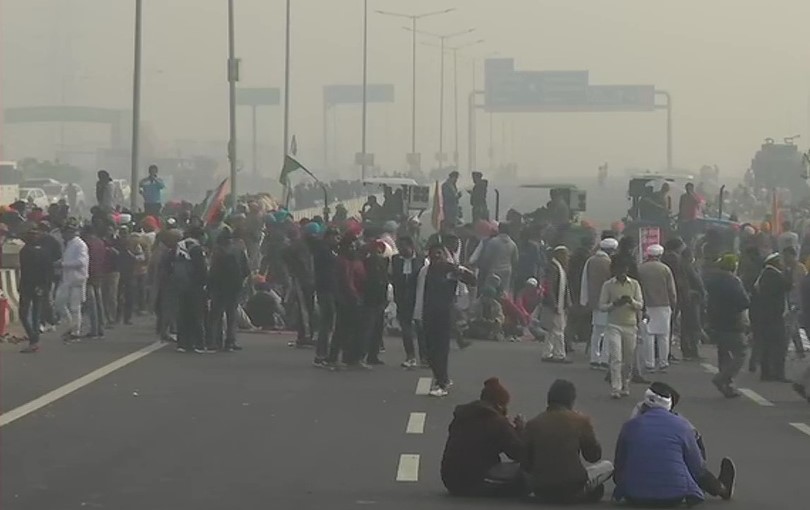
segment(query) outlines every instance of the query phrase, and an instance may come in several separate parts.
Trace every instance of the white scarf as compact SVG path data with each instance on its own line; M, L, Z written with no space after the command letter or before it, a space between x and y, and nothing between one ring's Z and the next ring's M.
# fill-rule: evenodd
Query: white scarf
M552 262L556 267L560 275L559 280L559 284L557 300L556 306L558 314L563 314L565 307L565 301L567 289L567 275L561 264L556 259L552 258Z

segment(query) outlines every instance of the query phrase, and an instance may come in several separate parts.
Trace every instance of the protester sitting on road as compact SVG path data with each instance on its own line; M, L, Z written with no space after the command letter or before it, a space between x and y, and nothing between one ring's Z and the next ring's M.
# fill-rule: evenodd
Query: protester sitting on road
M504 337L504 325L505 319L504 310L500 302L498 289L491 286L487 286L481 291L481 296L474 309L467 335L470 338L495 341L501 341Z
M733 460L724 457L721 461L720 476L715 476L706 466L696 481L702 490L710 495L728 500L732 497L736 470ZM680 400L680 394L668 384L661 382L653 382L648 390L657 395L662 394L671 394L672 404L671 412L677 415L675 408ZM649 401L645 393L645 399L638 403L630 417L633 418L656 406ZM706 459L706 450L700 433L690 422L704 463Z
M479 400L456 407L441 462L441 475L444 485L453 496L519 496L525 494L525 484L518 462L524 454L524 444L521 436L524 426L522 417L518 414L511 422L507 416L507 408L511 395L496 377L485 380ZM500 454L504 454L514 462L503 462Z
M691 506L704 500L704 494L698 481L704 478L706 471L705 463L694 428L689 421L671 412L673 405L672 389L655 383L645 392L643 411L624 424L617 440L615 460L616 466L614 477L616 485L613 496L614 501L625 501L635 506L655 507L677 506L684 502ZM721 479L726 478L725 487L731 487L729 473L721 471ZM731 497L731 489L725 491L725 498Z
M524 436L526 443L526 454L522 466L529 478L529 486L538 500L554 504L599 501L604 494L604 484L613 474L613 465L608 461L602 460L602 448L596 437L590 418L573 408L576 397L576 388L570 381L557 379L548 390L547 409L526 424ZM590 464L583 465L582 459Z

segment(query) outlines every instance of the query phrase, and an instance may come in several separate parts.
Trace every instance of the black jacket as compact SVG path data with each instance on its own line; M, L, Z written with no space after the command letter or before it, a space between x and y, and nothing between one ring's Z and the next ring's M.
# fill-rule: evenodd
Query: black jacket
M474 494L481 485L490 469L500 462L500 454L503 453L513 460L518 461L524 456L524 443L520 435L505 416L491 404L480 400L456 407L441 462L441 477L446 488L454 495Z
M732 273L718 269L712 269L705 272L704 277L707 296L707 316L709 329L718 332L742 332L745 328L742 318L742 312L749 308L751 303L740 279Z
M394 300L397 306L397 314L403 316L412 316L415 305L418 275L425 263L424 258L417 255L414 256L411 265L411 273L407 275L403 274L404 258L400 255L396 255L392 258L391 267L391 282L394 292Z
M363 292L362 301L364 305L371 306L383 306L387 304L388 294L388 260L382 256L374 254L367 257L364 261L366 276L365 286Z
M311 248L313 261L315 289L318 294L333 294L337 292L337 275L338 271L337 260L337 253L329 246L322 240L315 243Z
M783 324L786 301L786 296L791 287L791 283L785 278L782 272L771 267L766 266L755 283L751 301L751 316L752 326L755 330L770 329Z
M47 292L53 280L53 271L54 265L47 247L40 242L24 244L19 254L20 264L20 275L19 290L21 294L30 295L37 291L41 291L43 294Z

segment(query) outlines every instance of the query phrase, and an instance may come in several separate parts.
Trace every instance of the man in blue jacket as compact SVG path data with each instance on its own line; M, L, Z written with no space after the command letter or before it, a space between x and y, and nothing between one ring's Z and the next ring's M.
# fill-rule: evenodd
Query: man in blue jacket
M612 499L619 501L624 500L635 506L658 507L674 507L684 503L694 505L704 500L704 490L723 499L730 499L733 492L734 468L730 460L725 459L715 483L708 483L707 471L704 455L695 428L688 420L672 412L673 402L673 392L666 384L654 383L647 391L636 416L624 424L619 436L616 448L614 481L616 485Z

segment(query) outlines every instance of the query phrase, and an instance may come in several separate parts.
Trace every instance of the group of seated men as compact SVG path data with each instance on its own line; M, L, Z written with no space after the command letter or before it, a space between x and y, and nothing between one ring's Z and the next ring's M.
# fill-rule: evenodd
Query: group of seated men
M453 496L532 497L540 502L556 504L597 502L604 497L605 483L612 478L615 484L613 499L633 506L656 507L692 506L703 501L706 494L728 500L733 494L735 471L734 463L726 457L722 460L719 475L715 476L706 466L706 456L701 437L692 424L673 410L681 397L671 386L660 382L652 383L619 434L613 463L602 459L602 450L589 417L574 409L576 390L574 384L566 380L556 380L549 389L546 410L526 423L519 414L510 421L506 412L511 396L496 377L485 381L479 400L455 408L441 465L441 474L444 485ZM512 461L502 461L501 454L506 455Z

